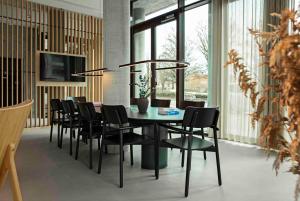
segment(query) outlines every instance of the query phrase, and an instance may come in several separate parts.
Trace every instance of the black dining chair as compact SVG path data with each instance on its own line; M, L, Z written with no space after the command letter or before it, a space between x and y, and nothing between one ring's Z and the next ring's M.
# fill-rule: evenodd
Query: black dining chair
M87 101L85 96L80 96L78 97L74 97L73 100L75 103L86 103Z
M73 139L72 141L75 131L75 129L79 129L80 127L80 125L78 115L75 111L75 109L74 104L72 100L63 100L62 103L62 121L60 137L60 146L62 149L63 141L63 129L70 129L70 143L69 152L71 156L72 154L72 149Z
M170 107L171 100L165 99L151 99L151 106L154 107L163 107L167 108Z
M137 105L138 103L138 98L131 98L130 101L130 105Z
M179 108L184 110L188 107L201 107L201 108L205 106L205 101L182 101ZM195 132L193 133L201 135L203 140L205 138L205 134L202 129L197 129L193 131ZM184 167L185 155L185 151L183 150L181 150L182 155L181 166ZM168 131L169 135L169 138L172 139L172 133L175 134L182 134L177 132L177 131L170 130ZM207 156L205 151L203 151L203 155L205 160L207 159Z
M81 127L81 128L77 135L76 147L75 160L79 159L78 158L79 149L80 141L80 137L81 135L83 139L85 139L89 140L89 168L92 169L93 167L93 159L92 155L93 149L93 140L97 138L98 144L98 149L100 149L100 140L102 133L102 118L100 114L96 112L93 103L89 102L85 102L87 103L78 103L79 113L79 119Z
M222 185L220 165L217 132L219 130L217 127L219 112L217 108L209 108L191 107L187 107L185 111L183 122L181 128L175 127L169 125L161 124L159 125L167 128L171 130L177 131L185 135L178 138L162 140L162 146L171 147L180 149L187 150L187 162L186 173L185 192L185 196L188 197L190 175L192 155L192 151L200 151L215 152L216 156L216 160L218 177L218 184ZM206 128L211 128L213 131L213 136L214 142L209 141L198 137L194 135L194 129L199 128L201 129Z
M59 137L60 131L60 126L62 122L61 121L61 116L62 108L61 103L59 99L51 99L50 102L50 106L51 116L50 123L51 127L50 132L50 142L52 142L53 126L57 124L57 135L58 147L60 144L60 135Z
M124 187L123 186L123 164L124 156L123 145L130 145L130 151L131 165L133 165L133 145L141 145L145 141L145 137L133 132L133 129L141 126L131 125L128 119L126 110L124 106L120 105L102 105L103 123L103 136L101 142L100 155L99 160L98 171L99 175L101 173L102 161L103 150L105 145L119 145L119 156L120 154L119 160L120 188Z

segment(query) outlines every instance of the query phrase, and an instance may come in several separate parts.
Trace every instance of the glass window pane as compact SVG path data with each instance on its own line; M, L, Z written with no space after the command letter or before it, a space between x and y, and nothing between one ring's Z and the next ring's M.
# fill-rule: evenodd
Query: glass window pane
M185 85L184 96L184 100L203 101L207 101L208 89L208 32L208 22L209 4L203 6L195 8L186 12L185 15L185 60L191 64L185 71L185 80L184 87Z
M161 25L156 28L156 59L169 59L176 60L176 20L168 23ZM171 99L171 106L174 107L176 106L176 70L160 70L156 72L156 79L157 83L156 90L156 97L159 99ZM161 68L169 66L171 64L165 64L161 63L156 65L156 68Z

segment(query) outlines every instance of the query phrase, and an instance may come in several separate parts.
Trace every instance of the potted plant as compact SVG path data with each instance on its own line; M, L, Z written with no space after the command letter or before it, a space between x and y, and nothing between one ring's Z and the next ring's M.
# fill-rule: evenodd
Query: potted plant
M148 108L149 102L148 98L151 94L151 88L149 84L149 77L145 75L140 75L139 78L139 83L134 83L134 85L139 87L139 98L137 100L137 104L139 112L140 113L146 113Z

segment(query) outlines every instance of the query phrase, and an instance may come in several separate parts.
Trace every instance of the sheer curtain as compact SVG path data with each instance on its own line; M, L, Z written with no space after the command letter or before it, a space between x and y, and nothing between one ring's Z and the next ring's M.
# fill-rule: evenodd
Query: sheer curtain
M225 38L226 43L225 48L225 53L232 49L234 49L238 51L248 69L253 77L258 77L263 83L263 70L259 67L260 59L256 43L249 33L248 28L252 28L262 30L264 26L264 0L228 0L226 7L227 12L226 19ZM222 90L222 116L223 114L222 123L222 138L235 141L252 144L256 144L259 131L258 125L254 129L251 124L251 119L249 115L252 111L250 100L243 95L238 85L236 77L234 76L233 69L230 67L223 71L222 80L223 85Z

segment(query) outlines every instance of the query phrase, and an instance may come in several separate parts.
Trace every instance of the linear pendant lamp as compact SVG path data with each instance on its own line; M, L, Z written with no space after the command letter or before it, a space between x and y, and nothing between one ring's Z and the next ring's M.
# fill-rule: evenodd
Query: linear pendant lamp
M159 59L155 60L144 60L136 62L125 64L119 65L119 68L128 67L133 67L140 64L148 64L148 65L153 63L156 64L160 63L169 64L174 64L174 66L168 67L157 68L154 70L161 70L178 69L182 69L187 68L190 64L188 62L175 60ZM135 72L133 71L132 71L130 72Z
M72 76L77 77L82 77L93 76L97 77L99 76L103 76L103 74L95 74L93 73L100 72L107 72L112 71L106 68L99 68L97 69L89 70L77 73L72 74Z

